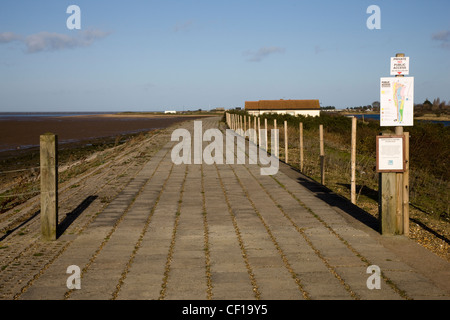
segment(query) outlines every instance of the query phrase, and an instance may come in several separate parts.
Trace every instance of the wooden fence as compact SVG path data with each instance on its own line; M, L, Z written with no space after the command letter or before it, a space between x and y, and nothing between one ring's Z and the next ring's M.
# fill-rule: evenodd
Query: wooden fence
M278 146L275 146L274 150L279 150L280 154L274 155L279 159L298 168L301 172L310 171L312 174L311 163L317 160L319 164L320 178L320 182L325 185L326 168L327 164L324 143L324 130L323 125L319 125L318 145L314 147L315 143L314 138L308 133L308 138L312 140L305 144L305 133L303 129L303 124L301 121L298 128L289 127L286 119L283 124L283 134L279 135L281 141ZM278 129L277 120L273 118L273 124L268 123L268 119L264 117L264 127L261 126L261 117L244 115L232 113L226 113L226 122L229 128L235 131L244 132L251 128L255 129L256 134L248 139L268 151L270 141L268 135L271 129ZM348 179L350 183L350 198L352 203L356 203L357 198L356 183L356 118L352 119L352 136L351 149L350 174ZM318 158L314 156L315 151L312 148L317 148ZM263 140L261 138L261 129L264 129L263 133L265 136ZM265 146L260 145L261 141L265 141ZM312 159L305 158L305 155L309 155ZM310 148L309 150L305 150L305 148Z

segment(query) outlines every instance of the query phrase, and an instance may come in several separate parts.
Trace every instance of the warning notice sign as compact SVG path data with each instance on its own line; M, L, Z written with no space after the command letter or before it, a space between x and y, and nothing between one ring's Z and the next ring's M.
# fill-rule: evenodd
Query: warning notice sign
M391 57L391 75L409 75L409 57Z

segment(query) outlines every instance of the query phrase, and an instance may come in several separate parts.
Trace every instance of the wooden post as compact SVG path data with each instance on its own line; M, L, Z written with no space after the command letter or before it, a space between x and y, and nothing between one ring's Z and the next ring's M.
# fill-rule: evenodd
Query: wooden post
M303 172L304 157L303 148L303 123L301 122L299 123L300 139L300 171Z
M259 145L261 148L261 129L260 118L258 115L258 137Z
M267 118L265 118L265 145L266 143L265 148L265 150L268 151L268 133Z
M396 191L396 172L387 172L385 173L381 173L380 186L381 184L381 203L380 210L381 230L382 234L386 235L392 235L397 234L396 221L396 201L395 197Z
M256 118L257 118L255 115L254 120L254 142L257 146L258 143L257 130L257 123Z
M274 139L275 143L275 157L278 158L279 158L279 142L278 140L280 139ZM277 121L278 120L274 119L274 129L277 130ZM278 136L279 138L279 133Z
M324 144L323 137L323 125L320 125L319 127L320 153L320 162L321 180L321 184L324 185L325 183L325 170L324 151L324 147L323 142Z
M247 123L246 118L248 117L244 116L243 119L244 117L244 132L248 131L247 130Z
M41 186L41 209L40 213L41 229L41 233L44 240L56 240L57 236L58 212L58 171L57 136L51 133L47 133L40 136L40 164Z
M403 224L404 224L403 228L403 232L407 237L409 234L409 132L404 132L405 138L404 142L405 144L405 170L403 173Z
M240 121L239 125L241 130L241 134L242 134L243 126L243 118L246 116L241 116L240 114L239 119L240 117Z
M288 163L288 143L287 126L287 122L285 119L284 124L284 133L285 155L285 162Z
M405 217L404 214L404 202L403 198L404 194L404 172L396 172L395 175L395 182L396 184L394 200L395 202L395 218L396 224L394 234L404 234ZM400 136L404 135L403 128L404 127L398 126L395 129L395 134Z
M403 231L404 224L403 219L404 221L403 212L403 173L396 173L395 181L396 185L395 191L396 193L395 197L396 199L395 213L396 227L395 234L404 234L404 229Z
M352 124L351 145L351 202L356 205L356 151L356 136L357 122L357 118L353 116L352 120Z

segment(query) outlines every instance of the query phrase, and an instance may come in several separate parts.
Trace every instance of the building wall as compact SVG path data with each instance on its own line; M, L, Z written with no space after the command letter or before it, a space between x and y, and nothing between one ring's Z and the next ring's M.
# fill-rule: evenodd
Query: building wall
M299 115L310 116L320 116L320 110L247 110L248 113L255 116L261 115L266 113L285 114L289 114L295 116Z

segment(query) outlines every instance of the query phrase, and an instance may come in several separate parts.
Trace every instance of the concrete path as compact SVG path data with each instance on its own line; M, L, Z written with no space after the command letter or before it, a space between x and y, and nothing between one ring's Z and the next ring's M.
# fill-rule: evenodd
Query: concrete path
M40 262L40 267L30 272L34 263L31 259L22 274L25 280L5 298L23 299L301 299L450 299L450 264L404 237L383 237L364 220L364 213L283 164L275 176L260 175L260 166L252 164L206 164L174 165L171 159L171 151L176 142L169 142L145 164L135 177L80 233L64 234L55 243L42 245L52 247L59 254ZM79 266L81 273L81 289L68 289L66 269L72 265ZM374 264L381 270L380 289L368 289L367 282L370 276L366 269ZM218 118L202 120L204 130L218 127ZM192 131L193 123L189 122L185 127Z

